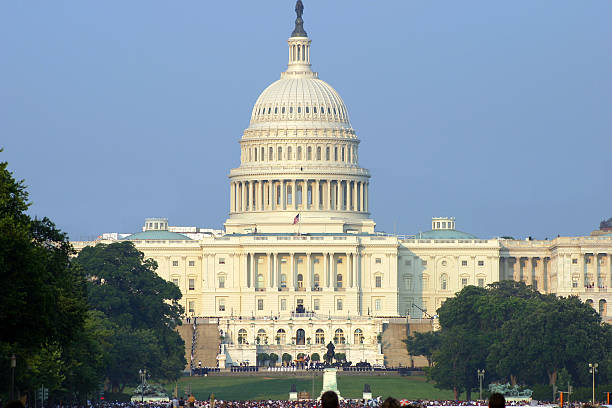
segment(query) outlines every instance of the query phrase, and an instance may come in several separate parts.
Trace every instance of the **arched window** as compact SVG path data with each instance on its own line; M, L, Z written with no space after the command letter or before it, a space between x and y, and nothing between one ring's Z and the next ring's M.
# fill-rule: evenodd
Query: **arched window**
M285 107L282 107L281 113L284 114L285 112Z
M297 113L301 113L301 106L298 106L297 111Z
M305 345L305 331L302 329L298 329L296 332L296 344L299 345Z
M334 338L334 343L337 344L345 344L346 342L343 330L342 329L338 329L335 331Z
M447 274L442 274L440 278L440 284L441 290L447 290L448 288L448 278Z
M263 161L265 161L265 148L263 147L261 147L261 156L260 160Z
M218 287L221 288L225 288L226 278L224 274L219 274L218 277Z
M268 160L271 161L273 160L273 151L274 151L273 147L269 147L269 153Z
M607 303L605 299L601 299L599 302L599 315L603 317L607 315Z
M248 344L247 337L247 331L244 329L240 329L238 333L238 344Z
M290 106L289 111L289 113L293 113L293 108L294 107Z
M299 288L303 288L303 276L301 273L297 275L297 287Z
M309 111L309 107L307 105L305 108L305 111L308 115Z
M306 152L306 160L312 160L312 147L310 146L308 146Z
M301 60L302 48L299 44L298 46L297 51L297 60Z
M325 160L329 161L330 159L330 147L326 147L326 153Z
M295 159L299 160L302 160L302 150L301 146L298 146L297 149L297 158Z
M325 344L325 338L324 331L321 329L317 329L315 333L315 344Z
M279 161L283 159L282 154L282 147L279 146L277 150L277 160L279 160Z
M338 288L342 288L343 286L343 278L342 274L337 274L337 286Z
M321 160L321 147L317 147L316 154L316 160Z
M254 161L257 161L258 159L258 149L256 148L254 148Z
M345 162L345 148L343 145L341 152L341 156L342 162Z
M317 108L315 105L313 108L313 113L316 114L317 112Z
M359 328L354 331L354 344L363 344L364 342L364 338L363 331Z
M334 161L338 161L338 147L334 147Z
M259 329L257 333L257 340L258 344L268 344L268 338L265 330L263 329Z
M287 146L287 160L292 160L292 149L290 145L288 148Z
M256 284L256 288L264 288L264 278L263 274L258 274L257 277Z
M278 345L285 344L286 344L286 333L284 329L280 329L277 331L276 338L276 342Z
M323 114L325 113L324 107L322 106L320 110L320 113Z
M274 109L274 113L277 114L278 112L278 107L275 107Z

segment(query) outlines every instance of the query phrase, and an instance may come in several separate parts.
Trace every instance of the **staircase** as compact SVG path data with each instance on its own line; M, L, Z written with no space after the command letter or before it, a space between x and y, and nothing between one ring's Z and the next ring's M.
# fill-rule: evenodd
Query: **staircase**
M397 367L401 366L408 367L412 367L412 360L407 351L405 343L403 342L407 337L408 325L406 322L398 323L393 322L383 325L382 342L382 350L384 357L385 366L390 367Z
M216 321L212 323L202 318L197 320L197 324L183 322L183 325L176 328L185 342L185 356L187 363L184 371L188 372L197 368L200 361L202 362L202 367L216 367L217 363L217 355L219 350L220 340L218 328Z

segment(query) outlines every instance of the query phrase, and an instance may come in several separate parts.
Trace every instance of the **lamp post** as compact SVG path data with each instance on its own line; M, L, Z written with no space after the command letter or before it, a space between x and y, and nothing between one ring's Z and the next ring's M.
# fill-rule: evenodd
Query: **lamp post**
M143 369L139 369L139 373L141 381L141 403L145 402L144 401L144 387L146 379L147 372L145 367L144 371Z
M479 381L480 397L479 399L482 400L482 387L485 371L484 369L480 370L481 369L477 369L477 373Z
M598 363L589 363L588 365L590 369L589 370L589 371L592 375L592 404L594 404L595 398L595 374L597 371Z
M10 359L11 376L10 389L10 400L12 401L14 398L14 376L16 365L16 356L13 354Z

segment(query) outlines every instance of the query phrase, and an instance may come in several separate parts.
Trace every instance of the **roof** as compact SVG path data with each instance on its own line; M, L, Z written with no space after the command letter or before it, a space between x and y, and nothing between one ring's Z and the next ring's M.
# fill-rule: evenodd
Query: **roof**
M468 233L456 230L449 230L442 229L438 230L432 230L424 232L417 234L417 239L479 239L475 235Z
M164 230L149 230L147 231L139 232L131 235L123 239L124 240L132 241L137 240L190 240L192 239L182 234L177 233Z

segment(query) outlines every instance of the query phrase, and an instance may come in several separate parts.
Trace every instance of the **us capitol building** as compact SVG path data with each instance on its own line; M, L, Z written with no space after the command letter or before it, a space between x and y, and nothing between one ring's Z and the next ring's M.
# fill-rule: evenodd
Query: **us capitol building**
M431 318L444 301L467 285L483 286L501 280L522 281L540 291L564 296L575 295L592 304L605 320L612 317L607 308L612 292L612 223L605 223L589 237L561 237L551 240L480 239L457 229L455 218L433 218L430 231L411 236L396 236L376 232L369 206L370 172L359 165L359 139L349 120L348 110L339 94L311 69L311 41L303 27L301 0L296 4L296 27L288 40L289 60L287 70L258 97L240 143L240 165L229 173L229 217L222 232L191 227L170 227L164 218L147 219L141 232L130 235L105 234L96 241L73 243L76 248L124 239L132 241L140 251L157 262L159 276L178 285L183 293L182 302L188 316L198 316L199 325L183 327L188 360L223 366L248 361L254 364L257 353L323 355L330 340L351 361L389 364L408 363L400 357L392 358L392 344L404 350L401 339L410 323L424 322L431 328ZM205 327L214 328L206 341L195 332ZM384 332L400 324L402 329L384 337ZM208 354L201 350L205 342L209 348Z

